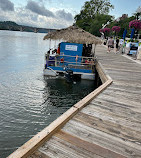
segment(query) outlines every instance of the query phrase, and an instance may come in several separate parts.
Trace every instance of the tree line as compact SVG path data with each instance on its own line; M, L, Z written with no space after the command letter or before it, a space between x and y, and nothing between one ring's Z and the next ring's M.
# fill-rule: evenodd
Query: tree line
M106 28L107 27L111 28L114 26L120 26L120 32L118 32L118 36L122 36L124 29L127 29L127 36L130 36L131 32L130 28L129 27L129 22L137 18L138 15L138 18L141 17L141 13L134 13L134 15L130 17L126 16L115 20L114 16L110 15L109 16L110 9L114 9L114 7L110 2L110 0L89 0L91 1L86 1L82 7L82 8L79 14L76 15L74 19L75 19L75 25L76 25L81 28L97 36L101 36L101 34L99 30L103 27L104 24L107 24ZM141 33L140 31L139 33Z
M19 25L16 23L12 21L0 21L0 30L5 30L16 31L20 31L20 27L25 27L23 25ZM34 27L28 26L27 25L24 29L25 32L33 32ZM37 32L42 33L47 33L47 30L42 28L43 29L41 29Z

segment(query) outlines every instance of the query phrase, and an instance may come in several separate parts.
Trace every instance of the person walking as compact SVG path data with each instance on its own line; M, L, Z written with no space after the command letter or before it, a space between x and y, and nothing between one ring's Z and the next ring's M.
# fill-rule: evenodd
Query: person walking
M118 53L119 49L119 38L117 36L116 43L116 53Z
M110 39L108 41L108 47L107 54L109 52L110 53L111 52L111 48L114 48L114 38L113 40L111 36Z
M124 39L120 39L119 43L120 47L119 52L122 54L123 51Z

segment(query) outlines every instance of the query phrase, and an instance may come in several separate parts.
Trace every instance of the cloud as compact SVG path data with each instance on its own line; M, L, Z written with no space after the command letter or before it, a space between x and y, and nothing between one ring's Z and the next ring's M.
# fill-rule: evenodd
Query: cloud
M47 1L50 3L53 1L51 0L37 0L42 3L43 3Z
M26 8L27 9L31 10L31 11L40 15L42 15L48 17L54 17L54 16L53 12L52 12L48 10L43 6L39 6L38 3L31 0L29 1L28 2Z
M14 11L14 5L11 1L7 0L0 0L0 9L4 11Z
M20 25L33 26L33 27L46 28L50 28L59 29L67 27L73 24L74 21L73 16L70 12L67 12L63 9L59 10L56 8L52 8L52 10L48 10L44 7L43 3L42 5L38 5L42 3L40 3L39 4L35 2L30 0L25 7L17 7L15 11L9 12L3 11L5 10L0 9L0 21L13 21Z
M56 16L62 19L64 19L68 21L72 21L73 19L73 17L71 13L66 13L65 10L60 10L56 11Z

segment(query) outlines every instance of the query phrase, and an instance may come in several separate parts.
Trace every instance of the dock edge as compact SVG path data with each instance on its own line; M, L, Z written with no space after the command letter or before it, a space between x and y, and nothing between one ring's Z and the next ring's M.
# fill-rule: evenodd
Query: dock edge
M48 126L42 130L42 131L37 134L23 145L17 149L17 150L7 157L8 158L25 158L29 156L38 148L46 141L50 139L52 135L60 129L75 115L83 108L87 105L98 95L110 85L113 81L109 75L107 75L104 69L99 61L97 61L96 66L97 71L100 77L103 84L96 89L81 100L74 105L68 110L54 121Z

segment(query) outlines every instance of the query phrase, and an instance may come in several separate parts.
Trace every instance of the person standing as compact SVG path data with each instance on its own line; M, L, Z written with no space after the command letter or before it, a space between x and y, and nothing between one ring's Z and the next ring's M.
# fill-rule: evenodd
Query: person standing
M119 48L119 38L117 36L116 43L116 54L118 52Z
M113 40L111 36L110 39L108 41L108 49L107 54L109 52L110 54L111 48L114 48L114 38Z
M120 39L119 46L120 44L120 49L119 50L121 54L123 51L123 49L124 39Z

